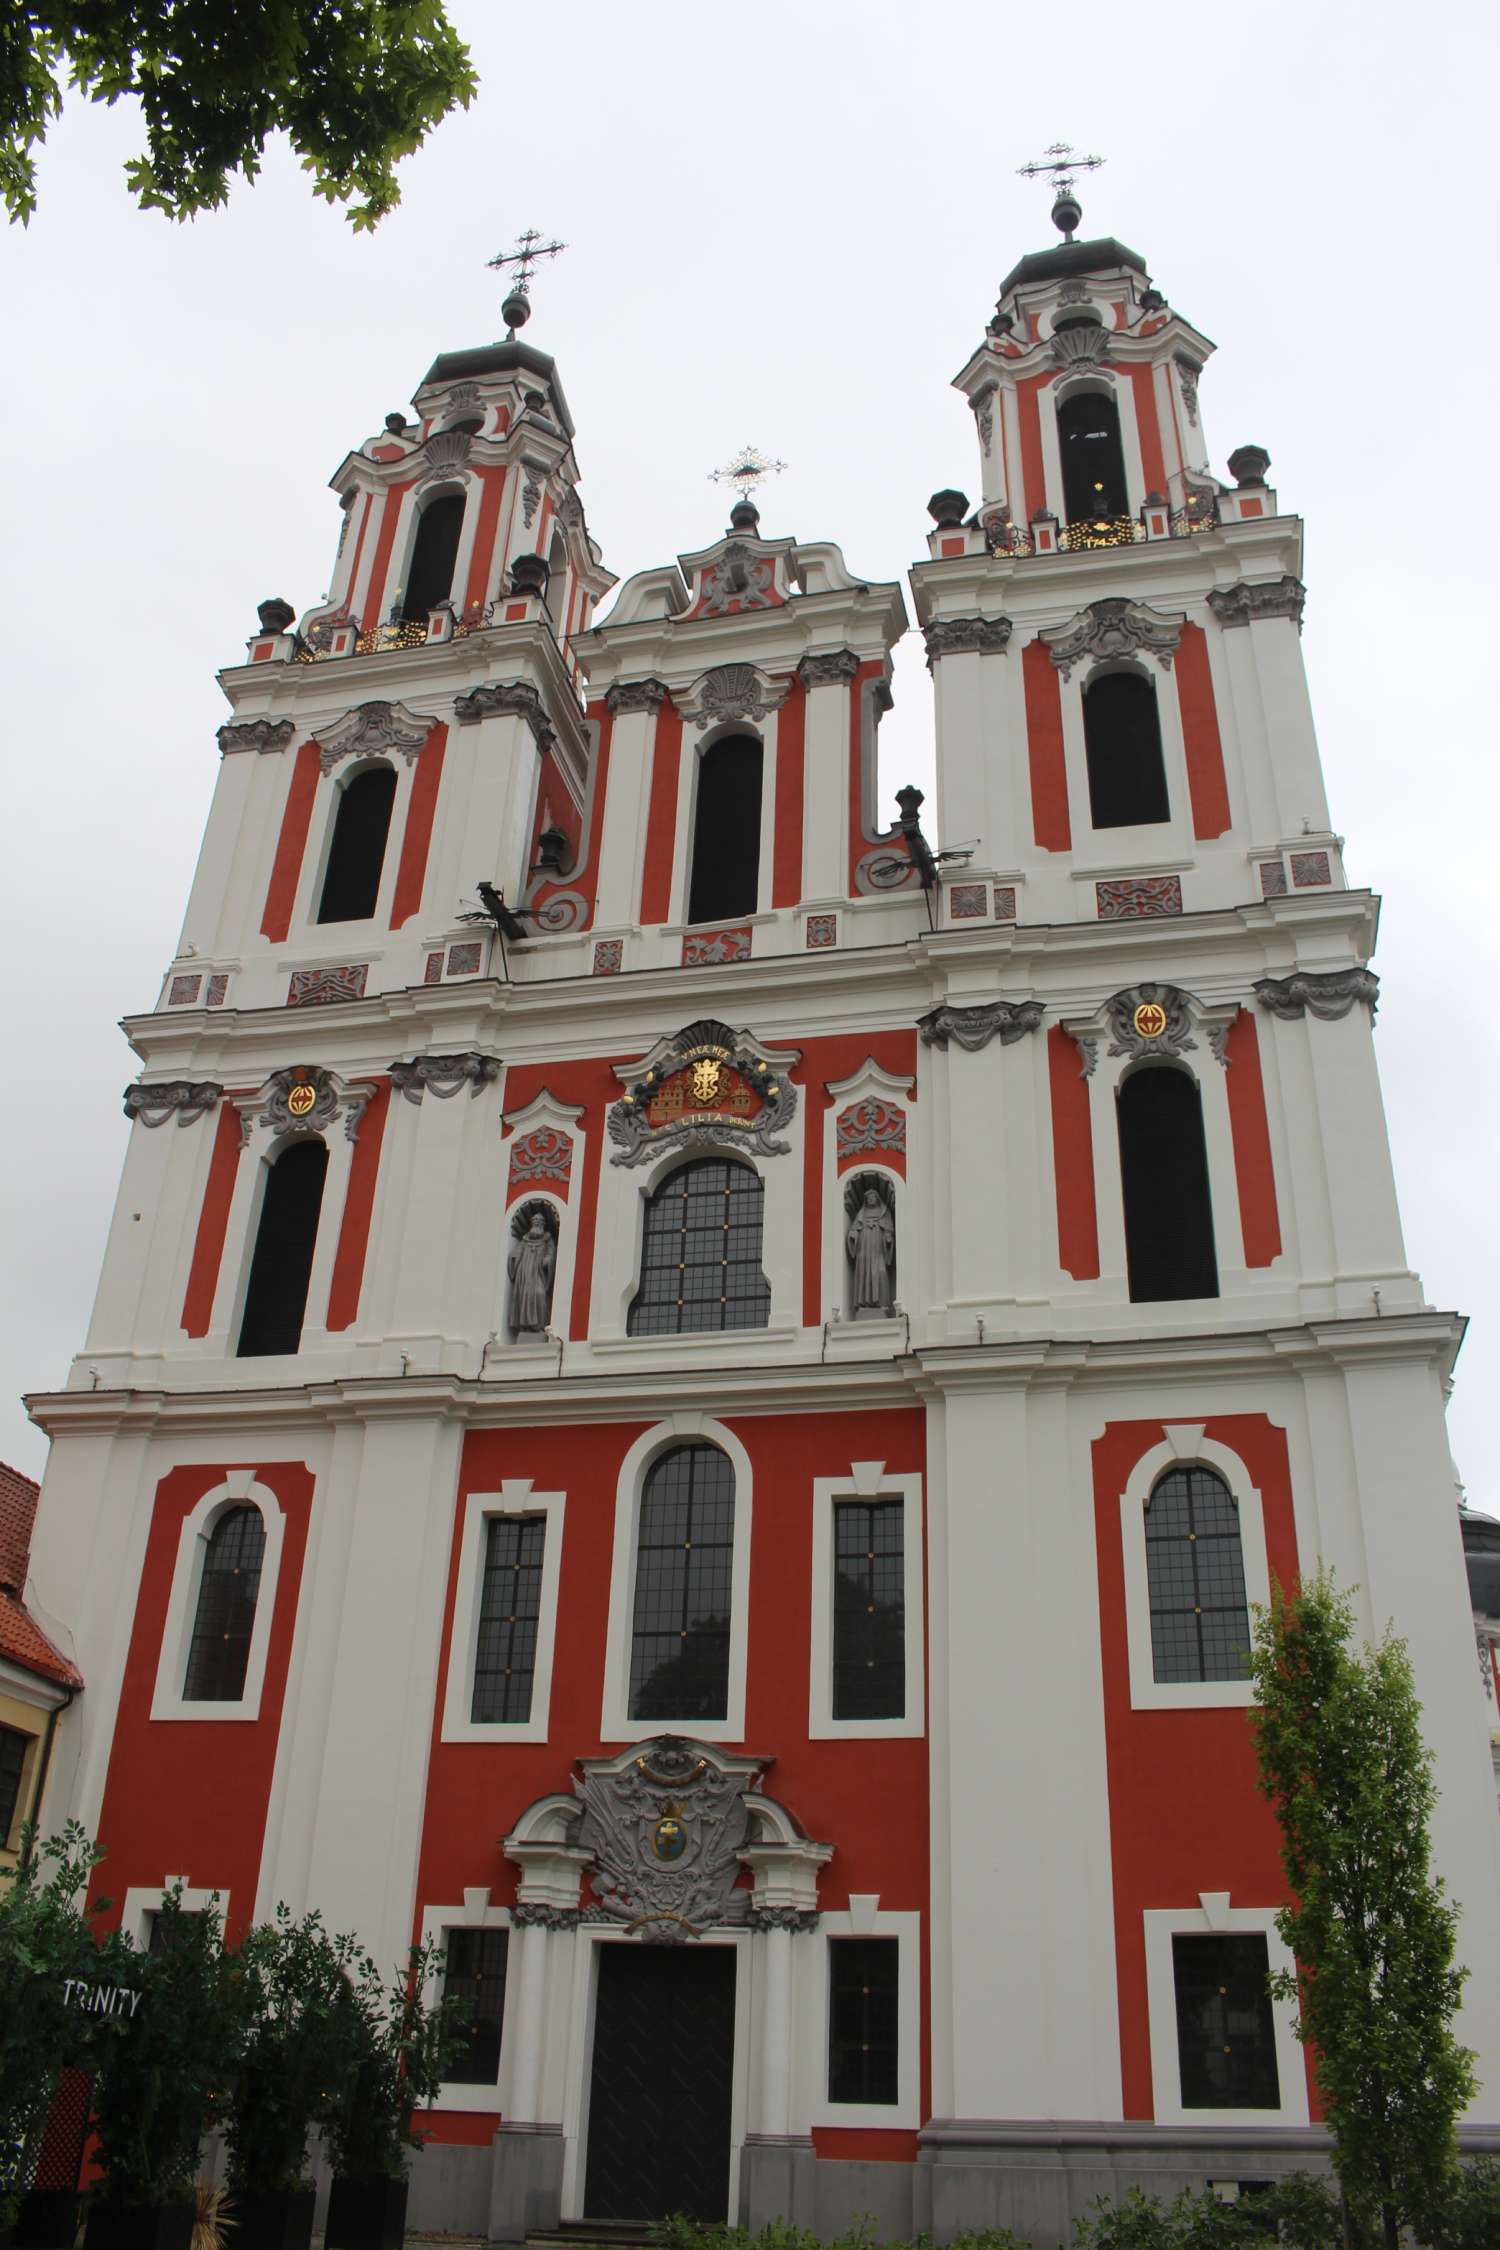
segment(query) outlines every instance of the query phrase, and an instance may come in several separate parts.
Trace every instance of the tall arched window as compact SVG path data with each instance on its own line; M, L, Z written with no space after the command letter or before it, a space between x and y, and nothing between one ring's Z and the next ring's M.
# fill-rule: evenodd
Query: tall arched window
M316 918L319 924L369 919L376 911L396 784L395 770L385 765L372 765L357 772L340 788L323 886Z
M1084 732L1092 825L1098 829L1166 822L1170 816L1156 695L1152 682L1136 672L1114 671L1095 676L1083 691Z
M1065 517L1069 523L1124 516L1130 511L1117 404L1110 394L1089 390L1073 392L1058 409L1058 430L1063 479Z
M1199 1087L1189 1073L1171 1066L1147 1066L1127 1078L1120 1086L1117 1109L1130 1300L1148 1302L1218 1296L1218 1283L1211 1202Z
M265 1546L265 1527L258 1508L243 1504L221 1513L206 1542L183 1691L184 1701L237 1702L243 1697Z
M297 1352L300 1343L328 1158L327 1146L320 1140L306 1140L288 1145L267 1172L237 1351L238 1357Z
M445 493L432 500L421 513L409 563L403 601L403 615L408 621L425 623L431 609L451 594L459 544L465 512L465 496L460 493Z
M1247 1677L1251 1644L1238 1508L1226 1482L1212 1470L1197 1465L1170 1470L1154 1486L1144 1515L1154 1678L1159 1682L1242 1680Z
M653 1462L642 1491L637 1541L629 1705L629 1717L640 1720L707 1720L727 1718L735 1494L733 1466L720 1447L702 1441L677 1446Z
M674 1334L765 1327L769 1321L770 1286L761 1268L764 1186L757 1172L745 1165L712 1157L692 1162L671 1173L650 1197L645 1209L640 1284L628 1316L628 1334Z
M723 920L754 913L758 902L763 751L761 743L752 737L732 736L716 741L702 754L698 765L688 922Z

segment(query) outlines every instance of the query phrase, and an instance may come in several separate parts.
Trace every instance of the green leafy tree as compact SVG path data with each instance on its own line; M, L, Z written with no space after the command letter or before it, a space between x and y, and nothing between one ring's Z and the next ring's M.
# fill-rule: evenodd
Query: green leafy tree
M1472 2059L1451 2031L1465 1973L1454 1965L1457 1912L1430 1871L1429 1817L1436 1792L1405 1644L1390 1636L1356 1654L1352 1602L1322 1573L1289 1597L1274 1589L1271 1609L1258 1612L1254 1670L1258 1708L1252 1715L1261 1787L1280 1823L1283 1866L1293 1902L1278 1913L1278 1927L1299 1966L1272 1979L1276 1997L1300 2000L1299 2038L1313 2047L1350 2232L1373 2219L1390 2250L1407 2222L1423 2237L1451 2189L1456 2163L1455 2120L1475 2087Z
M387 1984L374 1960L352 1940L339 1939L342 1975L332 2014L336 2059L332 2098L322 2118L324 2150L335 2174L363 2182L405 2178L408 2150L423 2145L411 2119L414 2106L434 2100L460 2042L461 2004L444 1996L434 2007L427 2004L424 1989L442 1965L442 1947L435 1941L411 1949L406 1966Z
M237 1964L244 1983L248 2026L235 2063L224 2126L230 2185L237 2191L265 2195L299 2187L307 2170L307 2144L311 2127L330 2104L340 2068L339 2010L353 1940L329 1937L315 1911L295 1920L281 1903L272 1921L251 1928L238 1950Z
M13 0L0 13L0 192L12 220L27 221L36 205L34 152L60 110L65 80L96 101L139 98L147 152L126 164L127 183L142 205L181 220L226 201L231 173L254 178L268 137L284 131L324 200L350 202L354 227L371 228L400 200L394 168L455 105L469 105L478 83L468 54L439 0L173 0Z

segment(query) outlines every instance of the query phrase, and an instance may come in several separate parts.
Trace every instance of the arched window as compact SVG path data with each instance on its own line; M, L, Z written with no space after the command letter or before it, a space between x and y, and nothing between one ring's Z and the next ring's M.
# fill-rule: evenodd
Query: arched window
M735 1495L733 1467L723 1450L709 1442L678 1445L655 1460L646 1477L641 1498L637 1543L631 1659L629 1716L639 1720L713 1720L727 1717Z
M1149 1066L1136 1070L1119 1088L1117 1111L1130 1299L1138 1303L1218 1296L1218 1283L1209 1181L1199 1088L1194 1077L1172 1066Z
M628 1334L674 1334L765 1327L769 1321L770 1286L761 1268L764 1189L759 1175L746 1165L712 1157L692 1162L671 1173L650 1197L645 1209L640 1284L628 1316Z
M1058 409L1058 431L1062 465L1065 518L1070 523L1124 516L1130 510L1117 405L1112 395L1088 389L1072 393Z
M268 1167L237 1350L239 1357L296 1352L299 1348L329 1152L321 1139L294 1142Z
M183 1691L183 1701L237 1702L243 1697L265 1546L265 1527L259 1510L250 1504L233 1507L221 1514L206 1542Z
M754 913L758 902L763 752L761 742L751 737L732 736L716 741L702 754L698 766L688 922L723 920Z
M1086 685L1083 695L1084 732L1092 825L1097 829L1135 826L1167 821L1170 816L1156 695L1152 682L1131 670L1099 674Z
M1247 1677L1251 1644L1238 1508L1226 1482L1212 1470L1198 1465L1170 1470L1154 1486L1145 1513L1147 1569L1154 1679L1159 1682L1239 1681Z
M409 621L425 623L431 609L451 594L466 501L462 493L443 493L429 503L420 516L408 570L403 600L403 616Z
M323 886L316 918L319 924L370 919L375 914L397 780L393 768L375 764L357 772L340 788Z

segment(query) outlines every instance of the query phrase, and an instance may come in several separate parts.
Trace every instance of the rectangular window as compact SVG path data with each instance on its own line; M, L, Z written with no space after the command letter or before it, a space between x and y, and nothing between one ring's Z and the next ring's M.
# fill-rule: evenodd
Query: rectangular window
M147 1939L146 1950L149 1956L160 1957L169 1953L184 1942L189 1933L187 1925L196 1918L199 1910L184 1908L177 1918L166 1917L160 1910L151 1912L147 1918Z
M447 1929L444 1997L463 2000L468 2016L461 2034L462 2044L448 2065L447 2079L454 2084L493 2085L498 2078L505 1993L509 1930L502 1928L454 1928Z
M1174 1935L1172 1941L1181 2096L1184 2109L1280 2109L1281 2103L1272 2007L1268 1989L1269 1963L1267 1939L1261 1934Z
M20 1798L22 1777L26 1755L32 1738L16 1729L0 1728L0 1849L7 1844L16 1819Z
M523 1722L530 1720L536 1659L546 1519L539 1515L494 1517L488 1520L471 1714L472 1723Z
M895 1938L841 1938L829 1940L829 2018L828 2101L835 2103L893 2105L898 2100L899 1980L900 1941Z
M836 1719L885 1719L905 1716L905 1596L904 1503L899 1499L834 1503L835 1565L832 1717Z

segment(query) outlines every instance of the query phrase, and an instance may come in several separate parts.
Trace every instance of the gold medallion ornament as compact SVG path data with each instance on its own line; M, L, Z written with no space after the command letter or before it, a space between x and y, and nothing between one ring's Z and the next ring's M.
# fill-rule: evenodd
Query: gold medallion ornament
M691 1067L691 1080L693 1099L700 1104L712 1103L719 1094L723 1066L718 1059L709 1057L696 1060Z
M1152 1039L1160 1037L1166 1029L1167 1023L1166 1011L1159 1003L1152 1001L1142 1001L1135 1008L1132 1021L1136 1032L1141 1038Z
M310 1113L316 1102L316 1088L308 1081L303 1080L292 1083L287 1095L287 1111L292 1118L302 1118Z

